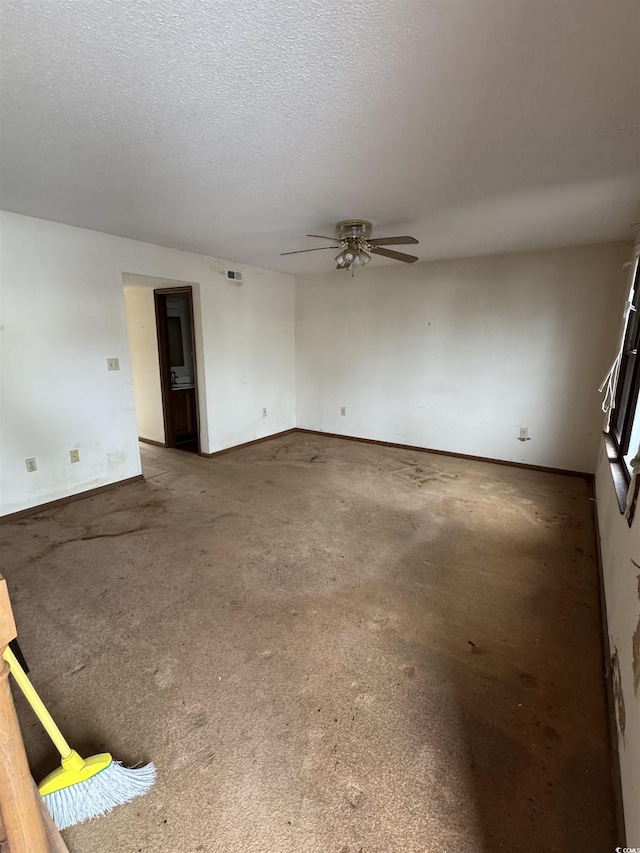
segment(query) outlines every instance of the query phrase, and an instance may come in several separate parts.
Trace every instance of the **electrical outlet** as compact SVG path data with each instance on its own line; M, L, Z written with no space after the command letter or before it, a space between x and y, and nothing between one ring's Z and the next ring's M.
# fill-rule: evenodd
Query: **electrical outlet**
M119 358L107 358L107 363L108 371L119 371L120 369L119 362Z
M526 441L529 440L528 432L528 428L526 427L520 427L518 440L522 441Z
M73 463L79 462L79 450L75 449L73 449L69 451L70 458L70 462Z
M36 458L28 458L25 460L26 468L27 472L31 473L37 471Z
M267 417L267 407L263 407L262 411L262 415L263 417Z
M341 408L341 416L346 416L346 408L347 407L343 406Z

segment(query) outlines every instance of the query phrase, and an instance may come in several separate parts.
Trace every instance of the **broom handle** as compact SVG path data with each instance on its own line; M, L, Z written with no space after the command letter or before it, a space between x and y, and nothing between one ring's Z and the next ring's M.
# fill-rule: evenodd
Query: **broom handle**
M63 759L68 757L73 752L28 678L11 649L8 645L3 652L3 657L9 665L11 673L41 723Z

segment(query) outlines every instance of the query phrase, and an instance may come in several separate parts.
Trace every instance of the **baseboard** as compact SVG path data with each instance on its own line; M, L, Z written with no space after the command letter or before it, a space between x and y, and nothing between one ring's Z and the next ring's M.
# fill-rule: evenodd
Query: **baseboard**
M140 474L132 477L81 492L11 513L0 516L0 524L10 522L55 508L80 500L94 496L144 479L143 475Z
M398 443L378 440L301 428L297 428L291 431L314 435L318 435L376 445L404 449L417 452L425 452L433 454L501 465L576 477L584 478L590 481L594 478L591 473L541 466L518 462L434 449L428 447L409 445Z
M212 458L240 449L244 448L273 439L288 435L299 431L295 428L293 428L282 431L237 445L234 445L212 453L208 453L200 452L199 455L206 458Z
M425 452L438 455L471 460L550 473L583 478L590 481L594 478L592 473L536 465L454 452L434 449L428 447L404 444L316 430L295 427L247 442L229 447L212 453L199 452L199 455L206 458L213 458L229 452L290 434L297 433L324 436L375 445L403 449L418 452ZM157 442L145 439L138 439L144 442L163 447L167 446Z
M155 446L166 448L167 446L166 442L162 442L150 439L145 438L138 436L138 441L144 443Z
M607 713L610 753L611 780L614 802L616 833L616 840L618 847L624 849L626 845L626 832L620 760L620 742L616 715L613 685L613 673L609 664L611 657L607 614L601 541L597 508L597 498L594 478L592 488L592 507L596 539L596 557L597 563L602 635L602 646L604 658L603 675L604 673L607 704Z
M213 458L240 449L295 433L323 436L369 444L409 450L413 452L425 452L433 454L545 472L584 478L593 483L593 474L548 467L434 449L425 447L358 437L302 428L291 428L211 453L199 452L200 457ZM144 479L142 474L130 478L82 492L6 515L0 517L0 523L5 523L88 497ZM163 448L167 445L149 439L139 438L142 442Z

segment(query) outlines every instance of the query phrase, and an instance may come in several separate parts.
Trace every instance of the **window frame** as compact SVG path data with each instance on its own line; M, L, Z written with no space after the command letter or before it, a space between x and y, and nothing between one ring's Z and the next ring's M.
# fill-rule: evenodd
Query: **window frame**
M638 402L640 395L640 261L636 260L631 301L622 349L616 386L615 403L612 407L609 425L604 434L606 450L610 464L615 488L621 513L625 513L628 487L631 477L625 458L629 451L629 443L636 417L640 417Z

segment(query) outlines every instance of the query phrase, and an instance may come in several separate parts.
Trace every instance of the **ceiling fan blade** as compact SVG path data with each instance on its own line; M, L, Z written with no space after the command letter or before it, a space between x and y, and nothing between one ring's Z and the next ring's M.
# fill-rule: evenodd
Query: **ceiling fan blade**
M281 256L294 254L308 252L321 250L326 249L337 249L342 248L339 246L327 246L323 247L319 247L310 249L293 251L291 252L280 253Z
M371 253L407 263L413 263L419 260L418 257L382 248L372 247Z
M412 236L399 236L397 237L371 238L367 241L373 246L393 245L404 244L417 244L420 242Z
M327 240L335 241L336 237L329 237L322 235L316 235L308 234L306 236L308 237L312 237L322 239L329 239Z

